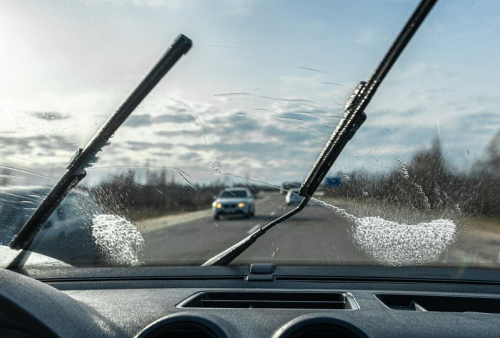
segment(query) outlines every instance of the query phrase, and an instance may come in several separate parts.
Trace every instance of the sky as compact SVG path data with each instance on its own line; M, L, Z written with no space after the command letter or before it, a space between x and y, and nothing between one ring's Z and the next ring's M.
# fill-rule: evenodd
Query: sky
M88 175L94 178L126 168L181 168L196 182L232 177L242 177L273 184L304 179L343 114L343 107L358 82L367 80L416 6L417 1L327 1L321 0L263 1L223 0L217 1L165 0L7 1L0 2L0 169L7 167L56 177L62 172L73 153L85 145L109 116L117 109L179 34L184 34L193 40L193 47L164 78L117 132ZM496 1L439 1L385 80L367 109L368 119L335 163L330 175L358 170L384 172L398 167L397 157L409 162L413 153L430 145L433 138L440 137L446 158L456 170L467 171L484 153L484 148L500 129L498 85L500 48L498 41L500 3Z

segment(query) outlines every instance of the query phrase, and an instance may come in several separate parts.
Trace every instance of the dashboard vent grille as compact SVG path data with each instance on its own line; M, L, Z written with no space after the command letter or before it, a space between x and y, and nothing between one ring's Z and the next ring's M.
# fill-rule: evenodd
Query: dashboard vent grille
M359 337L347 329L332 325L325 324L323 325L315 325L306 327L298 331L291 334L288 338L324 338L328 337L341 338L357 338Z
M500 313L500 299L494 298L469 297L449 296L412 295L402 294L377 294L376 297L384 304L391 309L413 311L423 311L452 312L469 312L492 313Z
M294 309L356 309L358 308L356 303L350 294L344 293L318 292L202 292L192 296L177 306L187 308L271 308Z
M141 335L138 337L155 338L217 338L217 335L207 328L199 324L190 322L180 322L166 325L156 329L154 331L150 332L145 335Z

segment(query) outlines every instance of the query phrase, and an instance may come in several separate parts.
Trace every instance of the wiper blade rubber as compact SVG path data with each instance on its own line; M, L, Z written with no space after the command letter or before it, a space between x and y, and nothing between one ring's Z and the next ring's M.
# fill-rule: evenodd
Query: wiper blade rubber
M38 232L46 221L71 189L79 183L86 175L85 169L97 161L97 154L104 146L108 144L108 140L127 118L144 99L163 77L192 46L192 40L181 34L174 42L169 49L143 80L118 109L106 122L85 147L84 149L79 149L68 165L67 170L64 174L13 239L9 245L13 249L27 249Z
M339 123L301 187L298 195L305 197L298 207L258 230L238 243L227 249L205 262L202 266L227 265L244 251L269 229L301 211L306 205L320 184L347 143L366 119L364 111L381 83L434 5L438 0L422 0L409 19L381 62L367 82L361 82L357 87L346 104L344 117Z

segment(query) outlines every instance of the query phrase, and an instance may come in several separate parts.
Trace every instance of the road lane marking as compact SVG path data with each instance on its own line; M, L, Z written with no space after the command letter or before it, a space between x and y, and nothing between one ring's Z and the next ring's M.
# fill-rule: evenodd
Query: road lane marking
M170 215L157 218L146 219L141 222L142 227L138 229L143 235L155 231L160 230L171 227L190 222L201 219L210 217L212 213L212 209L207 209L198 211L176 215Z
M201 220L209 218L213 215L212 209L205 209L192 212L184 213L176 215L168 215L155 218L145 219L137 223L139 232L144 235L168 228L177 226L183 224ZM271 196L266 195L261 199L255 200L258 202L258 206L262 203L267 201Z
M247 231L247 234L250 234L254 232L261 227L261 224L257 224L255 225L250 229Z

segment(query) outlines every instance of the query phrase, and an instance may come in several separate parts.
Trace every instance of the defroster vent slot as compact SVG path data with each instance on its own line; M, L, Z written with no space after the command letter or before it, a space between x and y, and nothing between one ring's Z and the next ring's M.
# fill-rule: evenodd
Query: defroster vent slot
M224 292L202 292L195 294L178 305L178 307L187 308L264 308L287 309L337 309L350 310L359 308L351 295L347 293L331 292Z
M458 296L424 295L396 294L377 294L376 297L389 308L397 310L418 311L457 312L469 312L492 313L496 313L500 314L500 298L474 297Z

